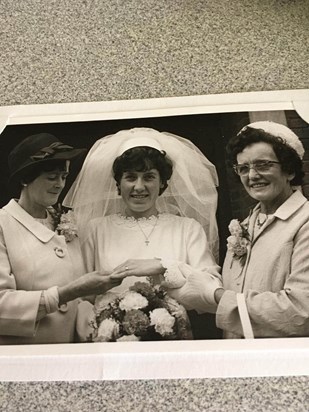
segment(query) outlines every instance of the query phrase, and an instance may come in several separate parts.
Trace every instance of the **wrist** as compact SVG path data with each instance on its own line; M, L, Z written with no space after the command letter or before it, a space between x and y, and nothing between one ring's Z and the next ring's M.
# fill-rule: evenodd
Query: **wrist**
M64 286L58 287L59 302L59 306L75 299L81 296L78 292L78 286L77 284L76 286L74 281Z
M171 288L171 289L183 287L186 282L186 280L181 271L177 262L173 261L173 263L164 261L163 262L161 261L162 270L163 284L166 288Z
M164 275L167 270L167 269L163 264L161 260L162 259L155 258L156 261L158 261L158 275L164 276Z
M53 286L46 290L42 291L42 296L46 310L47 314L52 313L58 310L59 306L59 295L58 288L57 286Z

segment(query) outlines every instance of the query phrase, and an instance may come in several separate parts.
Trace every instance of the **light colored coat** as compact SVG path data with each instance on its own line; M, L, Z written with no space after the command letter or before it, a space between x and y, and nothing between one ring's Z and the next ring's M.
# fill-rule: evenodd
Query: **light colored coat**
M66 243L64 237L58 235L37 221L23 209L19 205L15 200L11 200L0 212L0 344L43 343L60 343L72 342L74 338L76 317L77 300L62 306L59 310L46 316L36 323L36 318L40 299L41 291L53 286L61 286L80 276L84 271L78 244L78 240ZM58 247L64 251L63 258L56 253Z
M243 268L238 260L233 259L231 251L227 253L223 268L223 285L226 290L219 303L216 316L217 326L225 331L225 338L238 338L243 336L243 331L239 315L236 297L236 293L243 293L255 337L270 337L309 336L309 203L300 191L295 191L277 210L268 220L254 239L249 248L246 261ZM261 206L257 205L251 217L243 223L249 223L248 231L252 236L255 221Z

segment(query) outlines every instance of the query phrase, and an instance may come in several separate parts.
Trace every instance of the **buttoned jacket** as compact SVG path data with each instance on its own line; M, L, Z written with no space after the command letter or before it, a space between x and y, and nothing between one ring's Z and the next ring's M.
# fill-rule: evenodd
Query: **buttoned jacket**
M228 251L223 267L223 285L226 290L219 303L216 317L217 325L225 331L225 338L243 337L243 329L240 319L236 296L237 292L243 294L255 337L272 337L309 336L309 203L300 191L295 191L277 210L265 223L257 234L253 236L256 218L260 210L259 203L254 209L252 215L243 222L247 226L251 239L243 266L240 260L234 258L232 253Z
M42 290L55 286L62 286L84 273L78 242L74 241L66 243L64 236L60 236L37 221L23 209L19 205L15 200L11 200L0 212L0 344L39 343L72 342L74 338L76 311L77 302L73 301L59 308L56 312L49 314L38 322L36 320L39 303Z

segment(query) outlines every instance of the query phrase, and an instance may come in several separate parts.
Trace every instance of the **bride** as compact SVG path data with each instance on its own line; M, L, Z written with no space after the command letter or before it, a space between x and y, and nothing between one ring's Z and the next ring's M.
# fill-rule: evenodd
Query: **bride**
M198 288L192 286L192 298L189 305L186 298L186 310L194 309L200 312L205 312L205 299L211 313L215 308L214 291L222 286L218 266L214 258L217 254L218 246L218 238L216 221L217 191L217 176L215 168L193 143L181 137L147 128L135 128L130 130L123 130L113 135L107 136L97 141L90 151L78 177L66 198L64 203L74 209L79 227L82 251L87 271L99 270L111 275L115 279L123 279L122 284L112 289L101 298L107 301L120 294L142 276L152 276L156 283L162 283L170 292L188 283L188 294L190 294L190 283L201 283ZM202 287L207 283L207 293Z

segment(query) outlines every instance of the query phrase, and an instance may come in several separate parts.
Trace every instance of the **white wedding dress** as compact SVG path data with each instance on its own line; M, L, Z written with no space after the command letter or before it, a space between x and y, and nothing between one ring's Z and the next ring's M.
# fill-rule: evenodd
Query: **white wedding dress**
M127 217L117 214L95 219L90 222L85 240L81 245L87 272L95 270L111 273L113 269L128 259L149 259L158 258L162 260L162 265L166 267L171 277L182 276L186 278L190 272L196 270L211 273L218 273L219 269L209 249L205 233L200 224L193 219L162 213L156 217L144 218L137 220L131 217ZM132 276L124 279L121 285L114 288L107 292L105 301L124 292L138 280L143 280L139 277ZM156 283L163 279L156 277Z

